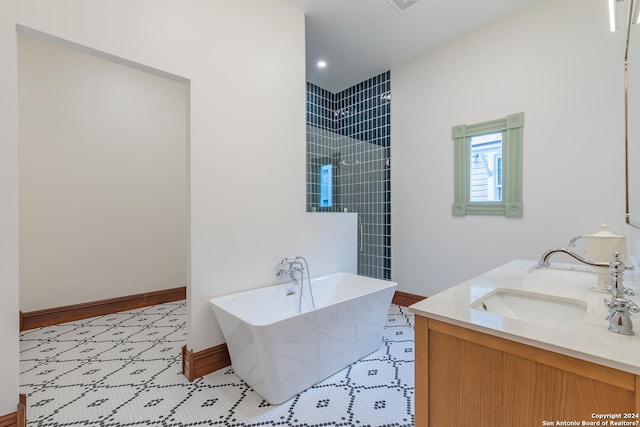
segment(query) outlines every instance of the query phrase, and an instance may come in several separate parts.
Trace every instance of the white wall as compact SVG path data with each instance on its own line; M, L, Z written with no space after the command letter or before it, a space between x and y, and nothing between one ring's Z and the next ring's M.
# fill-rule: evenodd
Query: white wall
M18 39L19 133L20 310L29 311L183 286L187 283L187 128L188 83L119 63L29 31L20 31Z
M313 276L339 270L356 271L356 215L305 214L305 113L304 15L283 0L257 0L237 2L190 0L180 2L151 0L92 2L81 0L61 0L54 3L41 0L13 0L17 12L16 22L23 26L188 79L190 83L190 222L189 347L196 351L224 342L208 303L210 297L273 283L276 265L283 256L302 255L307 257ZM8 140L8 150L15 150L15 138L2 127L1 141ZM16 63L9 50L1 62L11 69ZM14 90L14 80L8 75L1 83ZM10 46L15 35L8 33L2 41ZM6 107L15 119L15 106L10 102ZM11 188L7 197L15 197Z
M572 236L597 232L600 223L608 223L612 231L635 239L635 232L624 223L624 143L623 80L624 34L609 32L606 1L547 0L523 12L474 33L402 66L392 69L393 110L392 121L392 207L393 277L403 291L429 296L489 269L515 258L537 259L548 248L565 245ZM525 112L524 141L524 216L520 218L475 216L452 217L453 187L453 145L450 128L457 124L482 122L518 112ZM632 239L629 244L632 253L636 243ZM558 261L570 261L559 256Z
M0 73L0 115L0 296L0 338L2 342L0 349L0 416L16 411L18 400L18 355L19 351L18 278L18 226L17 141L17 97L16 36L14 23L15 15L15 3L2 1L0 5Z

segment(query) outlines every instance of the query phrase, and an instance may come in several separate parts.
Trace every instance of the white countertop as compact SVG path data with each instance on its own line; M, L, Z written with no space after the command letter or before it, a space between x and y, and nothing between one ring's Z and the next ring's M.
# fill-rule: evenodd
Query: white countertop
M608 331L607 309L602 301L610 294L595 292L590 289L598 278L589 267L577 264L562 264L553 262L551 267L539 267L536 260L515 260L410 306L409 310L415 314L562 354L635 374L640 374L640 313L631 315L636 335L627 336ZM581 328L572 330L535 324L473 309L471 304L488 293L505 288L583 301L587 306L584 322ZM640 294L634 272L627 272L624 276L624 285L633 289ZM640 305L640 295L630 298Z

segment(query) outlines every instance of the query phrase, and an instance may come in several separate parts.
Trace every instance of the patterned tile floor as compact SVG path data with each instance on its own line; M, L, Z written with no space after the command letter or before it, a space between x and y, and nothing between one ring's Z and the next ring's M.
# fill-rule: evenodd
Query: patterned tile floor
M231 367L220 370L190 383L181 373L180 350L186 340L186 303L176 302L23 332L21 336L20 378L21 392L28 394L28 426L238 426L414 426L414 383L413 378L414 356L413 316L403 307L391 305L381 349L280 405L270 405L235 375Z

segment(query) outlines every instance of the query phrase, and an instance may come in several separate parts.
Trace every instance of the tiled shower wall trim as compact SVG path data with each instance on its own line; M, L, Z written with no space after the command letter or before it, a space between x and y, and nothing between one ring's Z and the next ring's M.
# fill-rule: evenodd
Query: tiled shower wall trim
M307 211L354 212L359 213L359 231L361 226L364 233L364 244L359 245L358 262L358 274L385 279L391 278L390 217L390 71L371 78L335 94L307 82ZM319 207L319 166L328 163L333 164L333 205L329 207Z

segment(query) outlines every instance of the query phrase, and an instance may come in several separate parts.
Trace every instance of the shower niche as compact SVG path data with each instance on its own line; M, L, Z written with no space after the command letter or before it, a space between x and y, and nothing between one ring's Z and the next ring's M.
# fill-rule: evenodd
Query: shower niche
M307 124L306 133L307 155L306 161L307 179L306 211L311 212L354 212L358 214L358 274L383 279L391 279L390 214L390 73L386 72L335 94L307 82Z
M322 211L331 212L340 211L340 183L338 170L340 159L340 153L335 153L330 156L323 155L311 156L307 162L307 168L311 173L307 172L308 182L308 187L314 195L315 199L308 203L307 211ZM306 195L309 199L309 190Z

